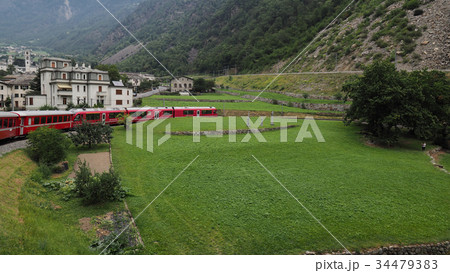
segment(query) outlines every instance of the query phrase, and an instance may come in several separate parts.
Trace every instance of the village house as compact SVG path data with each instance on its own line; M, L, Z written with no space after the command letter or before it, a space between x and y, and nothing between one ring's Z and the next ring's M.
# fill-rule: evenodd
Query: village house
M194 80L191 78L183 76L176 79L173 79L170 84L170 90L171 92L175 92L192 91L193 89L193 84Z
M26 103L26 93L32 91L30 88L32 82L36 76L35 74L18 74L16 75L9 75L4 77L2 81L0 81L0 110L6 110L6 102L9 97L11 99L11 103L10 107L14 108L14 110L21 110L25 109Z
M80 65L72 65L71 60L58 58L51 58L47 57L42 59L40 63L41 93L40 95L27 96L27 110L35 110L45 105L56 107L59 109L66 109L68 104L72 103L76 105L85 103L92 107L96 105L102 105L106 108L110 108L131 107L133 103L133 97L132 90L119 82L110 83L108 72L91 68L90 66Z

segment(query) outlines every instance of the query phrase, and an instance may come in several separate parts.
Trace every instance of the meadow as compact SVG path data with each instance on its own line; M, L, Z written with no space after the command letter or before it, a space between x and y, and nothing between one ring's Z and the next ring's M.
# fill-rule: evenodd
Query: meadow
M245 135L237 135L237 142L229 142L227 136L220 138L201 137L200 143L194 143L191 136L173 136L165 143L158 147L155 141L164 135L165 123L156 128L153 153L126 143L124 127L115 127L113 143L113 159L115 167L121 174L125 186L131 188L132 195L126 199L135 218L172 181L171 186L135 220L145 243L144 254L298 254L307 251L324 252L343 249L270 175L253 157L254 156L310 210L350 251L392 244L407 244L439 242L450 238L448 215L450 208L448 197L450 191L448 175L434 168L416 140L404 139L398 146L391 148L374 147L365 144L356 126L346 127L340 121L316 121L326 141L320 144L315 138L307 139L300 143L294 141L300 128L287 129L288 142L280 143L280 131L262 133L267 142L259 143L253 136L249 142L241 142ZM192 126L192 118L181 118L164 121L171 123L172 131L187 130ZM211 130L211 125L205 125L203 130ZM186 170L181 171L198 156ZM239 128L246 125L241 121Z
M242 102L198 102L192 97L166 96L152 96L143 99L143 105L151 107L185 107L208 106L216 107L218 110L225 111L235 110L240 111L262 111L269 112L273 111L279 113L298 113L318 115L324 113L339 115L343 114L335 111L320 111L277 105L271 104L259 101L251 102L244 101ZM240 97L223 94L217 94L209 95L198 96L197 99L203 99L220 100L221 97L228 99L231 97L235 100ZM168 101L162 100L163 98L170 99L179 99L190 98L191 101Z

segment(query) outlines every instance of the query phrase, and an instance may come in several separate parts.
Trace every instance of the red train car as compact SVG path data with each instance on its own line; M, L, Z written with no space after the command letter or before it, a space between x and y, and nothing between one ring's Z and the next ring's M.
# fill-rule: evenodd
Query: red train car
M201 116L217 116L217 111L215 107L174 107L174 117L178 117Z
M0 112L0 140L16 137L19 127L18 125L19 123L18 115L14 113L6 112Z
M28 133L33 131L40 127L48 127L60 130L68 130L72 128L72 113L68 111L19 111L17 112L10 112L18 115L18 119L19 127L17 134L19 136L27 135Z

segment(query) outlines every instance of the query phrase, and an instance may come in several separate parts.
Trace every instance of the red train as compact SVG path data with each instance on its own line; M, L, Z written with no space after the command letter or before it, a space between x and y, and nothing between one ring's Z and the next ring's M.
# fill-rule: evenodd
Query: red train
M30 132L35 130L39 127L45 126L61 130L69 130L85 121L92 123L102 123L112 125L116 125L120 117L126 115L131 115L133 118L133 122L139 122L163 118L171 118L195 116L217 116L217 110L213 107L160 107L158 108L148 107L146 108L110 109L111 110L93 109L79 109L68 111L29 111L7 112L0 112L0 140L13 138L26 135Z

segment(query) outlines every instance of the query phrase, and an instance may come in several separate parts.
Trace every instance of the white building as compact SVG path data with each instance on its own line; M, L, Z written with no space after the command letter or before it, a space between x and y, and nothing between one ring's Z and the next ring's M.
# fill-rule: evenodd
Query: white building
M27 92L32 91L30 88L32 82L36 75L34 74L20 74L16 75L9 75L4 77L2 81L0 81L0 109L5 111L5 105L7 98L11 98L11 106L16 110L20 110L25 109L26 100L25 99Z
M42 59L40 63L41 95L37 96L27 96L27 110L37 109L42 106L46 105L62 109L66 109L68 104L73 103L74 105L85 103L92 107L100 104L106 107L131 107L133 103L132 99L133 97L131 89L124 86L111 85L107 71L92 69L84 65L80 66L72 66L71 60L58 58L51 58L47 57ZM41 98L45 95L45 101ZM116 94L121 93L121 95Z

